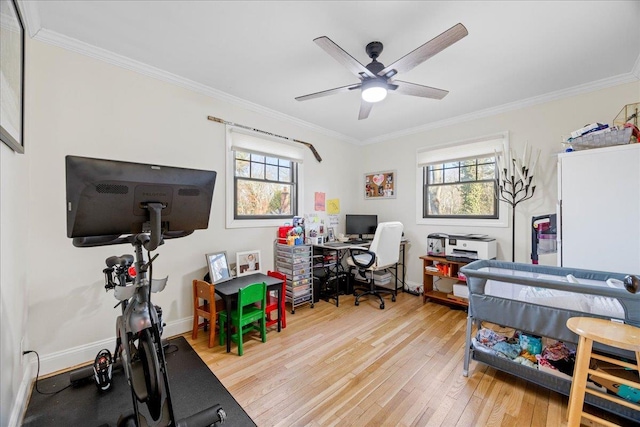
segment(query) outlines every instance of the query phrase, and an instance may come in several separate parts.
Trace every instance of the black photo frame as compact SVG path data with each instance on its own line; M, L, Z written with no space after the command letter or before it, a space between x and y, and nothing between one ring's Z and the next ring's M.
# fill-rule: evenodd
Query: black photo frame
M3 41L7 41L0 53L0 72L2 76L0 83L0 134L0 140L15 151L19 153L24 153L24 82L25 48L25 29L21 14L16 0L0 0L0 10L3 18L0 30Z

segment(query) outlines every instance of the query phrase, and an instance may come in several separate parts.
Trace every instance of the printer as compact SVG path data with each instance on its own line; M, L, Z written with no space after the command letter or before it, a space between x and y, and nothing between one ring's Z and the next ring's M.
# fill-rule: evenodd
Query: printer
M497 255L497 249L496 240L485 235L448 235L446 239L445 250L445 256L452 259L464 261L472 261L482 259L495 259Z
M427 236L427 251L428 255L433 256L441 256L439 257L445 256L445 252L446 240L448 236L446 234L438 233L434 233Z

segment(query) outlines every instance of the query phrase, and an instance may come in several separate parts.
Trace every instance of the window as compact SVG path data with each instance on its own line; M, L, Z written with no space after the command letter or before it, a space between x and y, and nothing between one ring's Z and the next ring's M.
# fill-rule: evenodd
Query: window
M417 224L430 224L496 226L507 226L507 218L502 211L506 211L504 204L497 197L497 183L498 171L496 165L496 155L508 149L508 133L500 134L433 148L424 148L417 152L417 187L419 192L417 199Z
M495 157L482 157L425 166L423 170L424 176L423 217L428 218L494 218L498 218L498 200L496 196L496 168Z
M297 214L296 204L297 194L296 178L297 174L296 163L285 159L238 151L234 151L234 171L235 204L234 219L274 218L290 218Z
M275 226L289 221L300 212L302 180L302 162L304 155L302 147L283 139L235 127L229 126L227 130L227 152L226 221L228 228Z

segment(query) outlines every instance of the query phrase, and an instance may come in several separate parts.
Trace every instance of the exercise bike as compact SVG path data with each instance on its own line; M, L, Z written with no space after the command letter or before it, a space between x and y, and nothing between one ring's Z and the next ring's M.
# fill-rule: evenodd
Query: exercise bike
M121 418L118 422L118 426L206 426L224 423L226 414L220 405L216 405L180 421L176 421L173 411L165 357L161 337L163 324L159 314L160 308L151 303L151 294L159 292L165 288L168 277L158 280L152 279L152 264L159 254L151 257L151 252L163 243L162 235L159 231L161 204L149 203L147 207L151 216L151 233L141 233L118 239L119 244L127 242L133 245L135 255L110 256L105 261L107 268L104 269L106 290L114 290L114 296L119 300L122 312L116 322L116 348L114 352L114 363L119 357L131 391L134 413ZM147 262L142 250L147 250Z
M134 412L120 418L117 426L154 427L176 426L206 427L223 423L226 419L226 413L218 403L182 420L176 420L172 404L166 361L161 336L163 327L160 308L152 304L151 295L164 289L168 279L152 280L153 263L158 255L150 256L165 240L188 236L196 230L207 229L217 172L212 171L72 156L66 156L67 216L67 235L76 247L91 247L122 244L131 244L135 254L107 257L104 271L106 291L112 290L121 307L121 313L116 320L116 346L113 361L108 350L100 350L91 370L100 389L105 391L111 388L110 375L117 359L123 369L130 389ZM76 379L85 374L78 373Z

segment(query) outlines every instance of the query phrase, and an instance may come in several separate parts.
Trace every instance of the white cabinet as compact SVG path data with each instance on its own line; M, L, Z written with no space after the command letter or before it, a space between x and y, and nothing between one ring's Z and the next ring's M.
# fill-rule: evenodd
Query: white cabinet
M560 229L558 255L560 266L633 274L640 274L640 143L559 154L558 162L559 225Z

